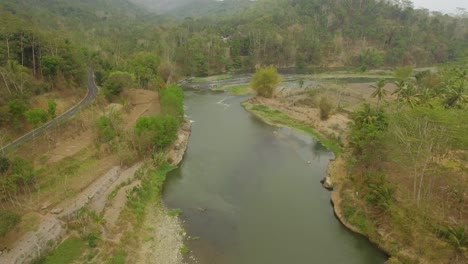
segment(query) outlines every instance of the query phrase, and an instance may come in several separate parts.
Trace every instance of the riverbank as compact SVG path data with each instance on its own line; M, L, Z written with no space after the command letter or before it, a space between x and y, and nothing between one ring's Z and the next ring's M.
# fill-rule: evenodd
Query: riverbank
M351 196L353 192L348 188L346 172L346 155L342 153L344 152L343 141L347 143L347 139L338 141L336 137L331 138L330 133L324 134L325 128L334 129L334 132L347 135L348 130L347 126L350 121L347 117L343 117L335 118L342 121L342 126L339 131L336 130L337 126L335 124L329 125L320 124L320 129L316 128L319 112L315 113L317 118L309 116L305 120L304 113L305 109L298 110L287 106L281 106L277 99L268 99L256 97L242 103L243 107L252 114L266 123L277 126L286 126L307 134L313 137L335 153L336 158L329 163L327 171L328 177L332 178L333 188L330 199L336 218L347 228L353 232L366 237L379 248L387 254L391 252L386 245L382 241L376 240L358 226L348 221L347 212L349 204L356 202ZM315 123L308 121L309 120L315 120ZM389 262L390 263L400 263L398 262Z
M183 229L177 217L171 217L169 212L161 202L160 195L167 173L180 163L186 150L191 130L191 123L187 119L183 122L178 132L176 141L168 147L163 158L156 165L154 159L148 157L140 161L110 150L110 144L94 146L96 135L95 123L96 113L107 113L110 107L122 118L122 133L130 131L139 117L160 113L158 94L151 91L134 89L125 92L130 100L126 107L117 104L95 105L85 110L58 130L52 132L57 135L53 146L46 140L37 140L18 149L18 154L34 163L40 170L39 179L40 189L26 200L21 208L15 209L22 213L19 224L0 241L0 263L68 263L79 261L94 263L124 263L128 257L132 263L182 263L182 256L179 249L183 247ZM157 242L150 247L152 253L155 247L159 250L156 258L153 253L133 254L150 241ZM80 129L75 129L78 123Z

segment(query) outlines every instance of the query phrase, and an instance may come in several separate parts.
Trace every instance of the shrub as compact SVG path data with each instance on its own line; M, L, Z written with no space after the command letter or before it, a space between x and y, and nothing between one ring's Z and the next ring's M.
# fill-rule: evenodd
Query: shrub
M332 112L333 106L331 102L330 102L328 98L324 97L322 97L319 103L320 115L321 120L327 120L329 117L331 110Z
M49 99L48 102L48 111L47 111L50 118L53 119L56 117L56 112L57 104L55 100L51 99Z
M120 117L115 113L112 112L108 115L100 116L97 122L98 134L98 138L99 142L105 143L109 142L115 138L118 134L118 128L120 121Z
M104 83L103 85L104 87L104 92L107 98L110 99L113 97L117 96L122 92L124 88L128 88L132 86L133 84L133 77L130 73L117 71L118 72L112 72Z
M251 82L252 87L260 96L267 97L272 97L275 87L281 82L281 78L277 71L277 69L273 66L263 68L259 68L254 75Z
M367 186L369 190L366 196L367 202L374 206L375 206L384 211L388 209L393 201L394 188L388 181L386 175L382 173L366 172L364 175Z
M183 90L179 86L175 85L169 85L162 89L160 93L160 101L162 112L163 114L175 116L177 119L182 120L184 115L183 103L184 97Z
M19 215L13 212L9 211L2 211L4 210L0 211L0 237L4 236L13 228L20 222L21 218Z
M48 113L45 111L41 109L30 109L32 110L28 110L25 114L26 120L35 128L48 121Z
M97 243L99 239L100 241L100 234L94 231L90 233L86 236L86 241L88 242L88 246L92 248L93 248L97 247Z
M168 115L163 116L140 117L137 121L135 130L138 136L148 136L150 137L153 149L162 150L168 146L177 138L177 134L179 125L179 121L176 117Z
M0 174L2 174L6 172L10 167L10 160L6 157L2 155L0 155Z

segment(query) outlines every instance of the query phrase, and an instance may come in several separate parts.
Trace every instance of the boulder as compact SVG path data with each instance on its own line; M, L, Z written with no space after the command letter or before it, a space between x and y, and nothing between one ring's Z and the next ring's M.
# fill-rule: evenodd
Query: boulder
M333 190L334 186L332 180L330 179L332 178L328 176L326 177L321 180L322 186L328 190Z

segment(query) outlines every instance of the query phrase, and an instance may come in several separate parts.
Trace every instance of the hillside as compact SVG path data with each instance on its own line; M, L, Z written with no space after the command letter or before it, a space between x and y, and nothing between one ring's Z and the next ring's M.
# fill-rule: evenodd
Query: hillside
M191 124L184 120L183 91L173 83L186 77L195 82L206 80L222 80L269 65L301 75L292 77L301 89L281 89L271 98L256 98L245 104L247 109L265 118L275 118L281 125L296 126L317 137L340 156L331 167L332 174L337 174L339 217L353 229L366 235L402 263L452 263L464 263L467 258L467 155L468 49L468 17L447 15L414 8L406 1L353 0L341 1L317 0L176 0L94 0L76 1L54 0L5 0L0 5L0 147L51 120L79 102L86 92L86 71L91 67L101 91L93 104L59 127L12 153L0 153L0 230L1 246L12 246L23 235L38 228L41 221L50 219L52 207L67 211L67 206L80 197L86 201L93 192L95 184L125 172L144 164L133 180L116 180L97 196L100 212L110 212L109 224L93 211L69 209L78 217L52 216L56 220L60 218L71 243L77 243L83 251L76 252L75 260L94 259L98 263L112 257L112 261L146 259L146 246L139 257L133 254L141 245L153 246L154 241L138 236L138 230L147 235L160 232L150 229L154 217L171 223L177 239L171 249L179 260L183 251L180 227L159 205L162 187L174 153L181 160L180 139L187 141ZM374 83L347 84L347 77L371 79ZM229 88L240 93L251 90L248 84L243 83ZM321 107L329 107L330 120L322 120ZM331 69L340 70L316 75L307 75ZM111 209L113 202L120 206ZM117 167L120 173L111 173Z

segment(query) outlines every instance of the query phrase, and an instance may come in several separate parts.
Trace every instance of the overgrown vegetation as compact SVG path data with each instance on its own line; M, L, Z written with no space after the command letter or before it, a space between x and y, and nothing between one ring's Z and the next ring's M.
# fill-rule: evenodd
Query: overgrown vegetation
M21 219L20 215L10 211L0 210L0 237L4 236L19 223Z
M243 106L250 111L251 111L260 118L270 124L276 125L280 125L290 127L306 133L310 135L322 143L326 147L331 150L338 155L342 152L341 141L337 140L326 138L315 131L314 128L307 124L298 121L291 118L285 114L277 110L272 109L267 106L257 104L253 105L248 103L243 103Z
M466 191L468 187L466 180L466 165L468 145L466 134L468 118L467 111L468 76L465 69L457 68L448 68L438 73L428 72L417 73L415 79L410 79L411 69L406 67L396 69L397 101L384 107L373 107L367 104L354 114L354 125L352 129L351 144L355 160L351 168L352 182L359 195L352 199L362 199L367 203L359 203L362 210L373 225L384 222L392 226L400 243L415 250L425 251L424 256L438 262L449 258L454 263L463 263L466 259L466 230L462 227L467 225L466 206ZM426 236L425 243L402 237ZM442 244L435 242L439 237L449 244ZM353 223L353 214L344 214ZM372 238L377 236L371 232L367 232ZM381 243L388 244L388 240ZM394 254L399 255L398 250Z

